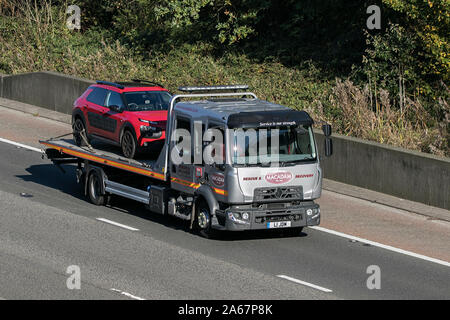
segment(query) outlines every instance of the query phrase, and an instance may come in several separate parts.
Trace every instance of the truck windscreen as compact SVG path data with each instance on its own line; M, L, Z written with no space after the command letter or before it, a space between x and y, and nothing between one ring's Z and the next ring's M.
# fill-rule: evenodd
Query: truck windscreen
M316 152L313 132L310 126L298 125L300 126L276 127L272 128L238 129L233 130L233 136L232 163L236 166L246 166L270 164L291 165L307 161L312 161L316 160Z

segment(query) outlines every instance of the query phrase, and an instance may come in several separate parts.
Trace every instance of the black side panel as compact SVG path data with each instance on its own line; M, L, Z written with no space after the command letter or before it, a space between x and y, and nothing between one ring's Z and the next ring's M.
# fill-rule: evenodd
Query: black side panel
M88 112L88 120L91 126L110 132L115 132L117 125L117 120L113 119L109 117L105 116L92 112Z

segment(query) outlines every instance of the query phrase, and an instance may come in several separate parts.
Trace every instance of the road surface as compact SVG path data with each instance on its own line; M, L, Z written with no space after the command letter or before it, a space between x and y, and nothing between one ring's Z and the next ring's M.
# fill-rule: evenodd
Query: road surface
M255 232L240 234L222 234L217 240L207 240L189 232L187 224L175 219L151 215L141 204L115 197L108 207L99 207L89 204L75 180L74 168L67 165L65 174L36 152L0 141L0 297L4 299L339 299L450 299L450 266L422 259L307 227L301 237L289 237L279 233ZM406 243L411 234L423 234L425 247L436 247L435 251L414 250L422 255L432 251L434 257L447 261L450 231L448 224L430 221L426 224L418 217L348 197L325 192L321 203L324 216L323 226L340 228L335 216L341 210L346 229L350 225L356 230L364 230L368 240L381 241L376 236L376 228L399 221L400 230L405 230L406 238L389 229L386 244ZM43 131L50 136L67 132L67 126L17 112L10 120L0 119L0 137L35 146ZM369 266L379 266L381 273L381 289L368 290L367 283ZM81 289L68 290L68 266L79 266L81 276ZM378 219L375 230L368 227L366 214L375 212L370 219ZM15 125L14 117L30 125ZM39 134L32 135L33 128L39 122ZM355 211L363 216L359 221ZM409 248L413 250L420 246L416 245Z

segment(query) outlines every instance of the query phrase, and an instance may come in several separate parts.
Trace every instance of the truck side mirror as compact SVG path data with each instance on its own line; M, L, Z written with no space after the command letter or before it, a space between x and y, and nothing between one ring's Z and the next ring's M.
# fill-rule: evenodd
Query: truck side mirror
M322 126L323 134L324 132L325 137L330 137L332 133L332 129L331 125L327 124L326 124Z
M328 157L332 156L333 152L333 142L331 138L327 137L326 137L324 141L325 147L325 156Z

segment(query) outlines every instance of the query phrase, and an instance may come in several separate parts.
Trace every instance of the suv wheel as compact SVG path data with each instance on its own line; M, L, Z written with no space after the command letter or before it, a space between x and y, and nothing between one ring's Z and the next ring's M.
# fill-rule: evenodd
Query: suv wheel
M87 136L87 132L83 121L79 118L77 118L74 123L73 126L73 138L77 146L86 146L89 142Z
M133 159L135 156L137 152L137 142L135 137L131 131L129 130L125 130L122 136L121 144L123 155L128 158Z

